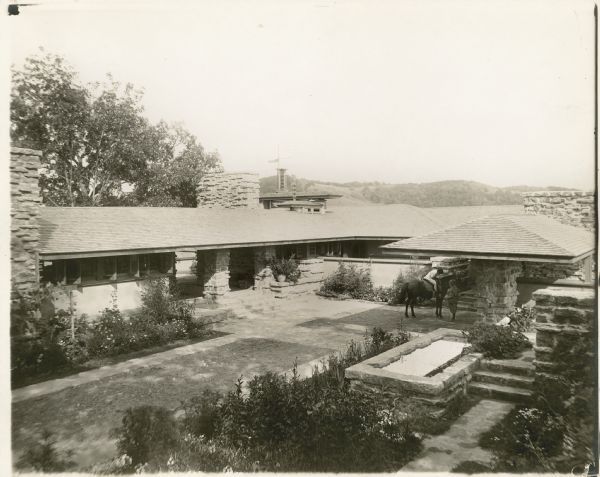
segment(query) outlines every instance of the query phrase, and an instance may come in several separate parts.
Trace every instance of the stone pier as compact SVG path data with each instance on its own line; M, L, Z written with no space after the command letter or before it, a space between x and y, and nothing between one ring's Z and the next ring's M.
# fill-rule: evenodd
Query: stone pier
M230 253L228 249L207 251L204 255L203 261L204 293L205 296L210 296L216 299L222 296L230 290L229 285L229 261Z
M513 309L516 303L518 295L517 286L517 278L522 272L521 263L516 261L488 260L472 259L470 269L470 276L473 283L473 292L477 298L475 305L479 314L488 322L497 322Z
M254 269L255 273L254 282L254 288L258 290L268 290L273 280L273 275L271 269L267 266L269 261L276 258L276 248L273 246L267 246L254 249Z
M595 294L593 288L545 288L534 293L536 317L536 339L535 354L536 378L551 378L557 372L557 368L565 365L556 362L562 349L572 350L579 344L583 342L590 344L593 338ZM589 349L590 353L594 349ZM591 361L594 356L590 356Z
M33 291L38 285L38 274L39 222L41 199L39 194L38 173L42 153L35 150L13 147L10 154L11 218L11 293L13 300L18 295Z

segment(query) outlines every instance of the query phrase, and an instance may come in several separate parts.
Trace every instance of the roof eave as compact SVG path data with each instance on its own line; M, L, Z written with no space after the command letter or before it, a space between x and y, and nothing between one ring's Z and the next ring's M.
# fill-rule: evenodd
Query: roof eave
M196 250L211 250L237 248L297 244L320 242L328 242L354 240L396 241L406 237L359 236L341 236L339 237L330 237L290 240L235 243L211 244L196 245L192 244L182 245L167 247L145 248L118 249L98 251L58 252L54 251L40 251L39 254L40 259L47 260L53 260L77 258L84 258L153 253L160 253Z
M444 250L436 249L437 250L399 248L387 246L381 246L383 255L394 256L403 255L445 256L449 256L466 258L471 259L494 260L513 261L521 261L545 263L564 263L566 264L575 263L593 254L593 250L574 256L570 256L546 255L542 254L538 255L528 254L504 254L461 251Z

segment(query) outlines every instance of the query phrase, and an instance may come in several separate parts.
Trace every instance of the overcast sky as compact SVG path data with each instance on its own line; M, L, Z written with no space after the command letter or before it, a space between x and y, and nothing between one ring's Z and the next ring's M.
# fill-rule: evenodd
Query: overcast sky
M593 188L593 3L589 1L417 1L202 1L192 4L177 2L53 2L53 7L41 0L41 5L21 8L21 14L8 20L12 62L18 66L40 46L67 59L84 82L102 80L109 71L120 82L130 82L145 89L144 105L150 120L180 121L210 150L218 150L228 171L254 171L272 176L278 145L283 164L298 177L337 181L424 182L449 179L474 180L497 186L527 184L540 186L555 185L588 189Z

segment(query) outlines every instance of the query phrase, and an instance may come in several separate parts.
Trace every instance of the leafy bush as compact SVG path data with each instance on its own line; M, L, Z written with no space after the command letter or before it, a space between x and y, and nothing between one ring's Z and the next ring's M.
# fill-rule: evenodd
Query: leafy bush
M269 261L268 265L271 269L275 277L282 275L286 276L286 281L296 283L300 277L300 272L296 260L292 257L288 259L283 258L281 259L273 259Z
M57 368L68 366L87 360L84 344L84 337L87 332L87 321L84 314L79 318L64 310L56 309L53 300L64 291L59 287L50 286L39 289L29 294L20 296L11 308L11 359L12 379L14 383L28 376L47 373Z
M480 322L475 324L468 330L461 331L469 343L473 345L473 350L477 352L481 352L485 357L499 359L508 359L518 357L521 352L532 347L532 344L525 335L509 327L499 326Z
M295 371L290 379L272 372L257 376L248 382L245 393L241 378L234 389L224 396L208 391L184 403L177 434L172 432L173 423L161 413L161 421L168 430L168 440L159 445L171 454L154 455L147 441L158 425L148 417L148 410L137 414L130 410L117 433L119 440L119 451L131 456L133 463L148 462L145 470L218 471L229 469L237 471L386 471L397 470L420 450L420 438L414 431L414 422L403 412L406 408L390 406L376 395L354 392L343 377L343 366L347 366L407 340L408 334L393 335L376 328L370 335L366 335L363 344L351 343L345 353L330 356L330 362L338 366L315 372L311 378L301 381ZM130 452L138 452L135 457Z
M535 321L535 312L534 308L528 307L518 307L508 314L508 316L510 319L510 327L515 330L521 332L525 332L533 330L533 325Z
M161 407L151 406L142 406L125 410L121 426L116 433L117 441L117 446L119 453L130 457L133 465L146 463L152 458L159 458L167 456L176 447L179 437L178 427L172 412Z
M420 267L416 265L411 265L407 270L401 271L393 282L389 293L390 295L388 300L390 304L400 304L400 299L401 291L404 284L409 281L415 279L421 279L424 273L424 267Z
M347 295L355 299L368 299L373 296L373 285L369 269L358 269L354 264L348 265L342 262L340 262L336 271L325 279L319 292L332 294L334 296L343 295Z

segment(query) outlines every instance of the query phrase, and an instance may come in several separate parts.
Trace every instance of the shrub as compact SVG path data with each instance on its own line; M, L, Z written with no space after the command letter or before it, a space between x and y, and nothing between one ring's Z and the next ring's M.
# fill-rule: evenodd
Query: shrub
M161 407L151 406L142 406L134 408L130 408L125 411L120 428L116 429L114 433L117 438L117 447L120 454L124 454L130 457L134 466L148 462L152 459L160 459L166 456L176 448L179 437L177 425L173 413Z
M340 262L336 271L325 279L320 290L321 293L329 293L337 295L348 295L353 298L358 299L368 299L373 296L373 284L369 270L358 269L355 265L347 265L342 262Z
M401 291L404 284L409 281L415 279L421 279L423 275L424 269L426 267L420 267L413 264L406 271L401 271L393 282L389 294L390 294L389 301L390 304L400 304L400 299Z
M533 323L535 322L535 312L534 308L528 307L518 307L508 314L508 316L510 319L510 326L515 330L521 332L531 331L533 327Z
M415 423L399 409L384 403L378 395L366 395L352 390L343 376L343 366L353 364L369 354L379 352L409 338L406 334L393 335L376 328L370 335L366 335L363 344L351 343L346 351L329 359L341 367L314 373L312 377L301 381L295 371L290 379L274 373L266 373L249 380L245 393L241 377L234 389L224 396L208 390L182 404L183 413L176 433L168 432L167 442L156 444L151 437L161 425L173 430L172 414L164 410L143 411L129 410L118 432L120 452L131 456L133 463L149 462L145 470L212 471L234 470L239 471L389 471L398 469L420 450L420 438L414 432ZM160 454L152 454L154 448L165 451ZM338 378L342 368L342 380Z
M283 258L281 259L273 259L269 261L268 265L271 269L275 277L282 275L286 276L286 281L296 283L300 277L300 272L296 260L292 257L288 259Z
M521 352L532 347L532 344L525 335L508 327L499 326L482 322L474 324L469 330L463 330L463 334L469 343L473 345L474 351L483 353L485 357L499 359L508 359L518 357Z
M209 439L214 437L218 423L217 424L222 397L220 393L206 389L198 396L196 396L187 401L182 403L184 414L182 425L185 431L196 436L203 436Z
M78 318L63 310L57 309L54 305L54 300L63 290L59 287L48 286L39 289L27 295L20 296L16 304L11 307L11 364L13 384L26 376L46 373L61 367L67 367L84 361L87 357L84 345L84 338L87 331L87 322L85 314Z

